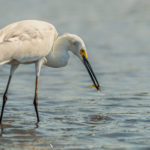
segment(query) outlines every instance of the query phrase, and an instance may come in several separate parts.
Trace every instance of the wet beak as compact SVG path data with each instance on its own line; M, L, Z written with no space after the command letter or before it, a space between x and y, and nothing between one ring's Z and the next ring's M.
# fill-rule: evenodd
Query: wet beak
M90 76L91 80L92 80L94 85L91 86L94 87L98 90L100 90L100 86L96 77L90 64L87 58L87 56L86 58L83 54L82 56L83 58L83 62Z

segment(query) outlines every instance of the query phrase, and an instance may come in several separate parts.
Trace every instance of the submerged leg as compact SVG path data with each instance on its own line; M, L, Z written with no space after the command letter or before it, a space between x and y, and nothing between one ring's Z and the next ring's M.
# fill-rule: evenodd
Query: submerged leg
M3 96L3 100L1 112L0 121L0 125L2 123L2 119L5 105L7 100L7 94L11 80L13 74L18 66L19 65L11 65L10 73L9 78L7 84L6 89Z
M33 103L35 108L37 118L37 122L41 121L40 120L39 118L38 107L38 91L39 77L42 64L42 60L38 61L35 65L36 72L36 76L35 89L35 94Z

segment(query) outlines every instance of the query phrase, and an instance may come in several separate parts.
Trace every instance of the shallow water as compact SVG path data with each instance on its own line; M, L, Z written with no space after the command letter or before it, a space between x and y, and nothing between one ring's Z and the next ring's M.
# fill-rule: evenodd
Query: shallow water
M44 0L22 1L16 0L10 1L6 0L1 2L0 9L0 28L14 21L26 19L38 19L47 21L53 23L60 34L67 32L75 33L83 37L86 44L90 62L102 87L101 92L97 92L94 88L87 87L92 84L86 70L76 57L71 54L71 58L68 66L60 69L55 69L44 67L42 69L39 84L39 104L40 124L36 125L36 118L33 105L34 87L35 78L34 75L34 65L21 65L16 72L11 84L7 103L5 109L3 120L3 124L0 134L0 149L5 150L35 150L103 150L150 150L150 101L150 85L149 81L150 75L150 46L149 42L150 36L150 26L149 11L150 2L145 0L106 0L75 0L77 1L70 0L54 1ZM0 67L0 108L2 101L2 97L8 77L9 69L9 65L4 65Z

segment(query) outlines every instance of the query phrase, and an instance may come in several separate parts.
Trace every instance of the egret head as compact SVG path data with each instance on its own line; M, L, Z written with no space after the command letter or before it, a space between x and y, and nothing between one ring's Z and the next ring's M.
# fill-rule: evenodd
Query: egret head
M67 34L68 40L70 44L68 45L70 45L68 49L74 54L82 61L86 68L92 80L94 85L91 86L94 87L98 90L100 90L100 87L97 79L90 64L88 60L88 58L85 45L83 41L79 36L72 34Z

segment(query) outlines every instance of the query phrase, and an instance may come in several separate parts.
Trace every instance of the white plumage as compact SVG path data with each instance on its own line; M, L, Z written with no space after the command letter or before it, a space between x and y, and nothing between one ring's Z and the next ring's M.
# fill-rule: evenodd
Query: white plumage
M50 51L54 42L55 39L56 41L57 35L58 35L56 30L53 25L41 21L25 20L27 21L23 21L11 24L0 30L0 63L2 63L5 61L7 61L11 63L11 61L18 61L18 63L28 63L36 61L47 55Z

